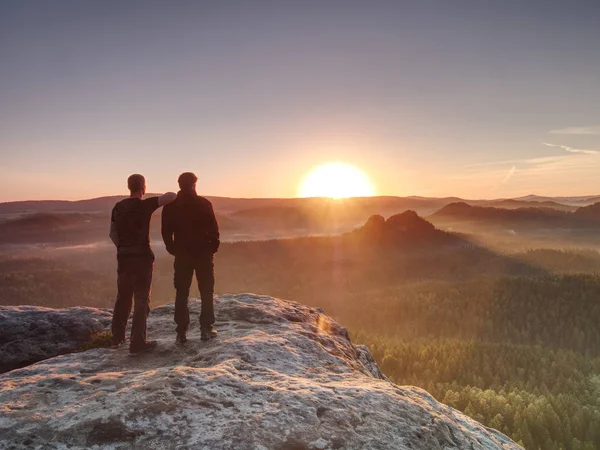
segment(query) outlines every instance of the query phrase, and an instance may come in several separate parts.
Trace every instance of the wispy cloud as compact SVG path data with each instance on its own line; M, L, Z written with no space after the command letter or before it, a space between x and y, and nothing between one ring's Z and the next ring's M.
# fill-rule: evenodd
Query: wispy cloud
M545 155L499 160L474 163L466 166L462 170L446 175L447 183L457 189L463 189L467 197L480 192L482 196L495 196L502 197L523 195L527 193L552 193L556 195L565 195L565 192L579 192L596 188L597 184L597 175L600 170L600 149L594 150L575 148L560 144L546 143L540 143L537 152L546 147Z
M532 180L536 177L545 176L558 176L565 173L596 173L600 165L600 151L575 149L569 147L552 144L543 144L552 147L556 147L567 152L558 155L495 161L472 164L465 167L466 171L448 178L454 180L468 180L475 181L479 180L483 183L492 183L492 180L496 180L496 186L505 186L514 176L518 172L521 185L525 180Z
M506 184L512 177L516 171L516 166L512 166L509 170L502 182L501 184Z
M580 149L562 145L547 143L543 143L543 145L550 147L563 149L564 150L570 153L589 154L596 154L600 153L600 152L596 150Z
M572 157L573 155L560 154L560 155L545 156L529 158L494 161L483 162L467 165L466 168L471 168L497 166L505 166L509 165L513 166L518 165L536 166L560 162ZM558 148L571 154L600 155L600 150L580 149L563 145L548 143L542 143L542 145L553 148Z
M600 135L600 125L593 126L573 127L568 127L560 129L551 130L550 132L551 134L572 135Z
M537 165L550 163L564 160L565 159L570 158L570 155L559 155L557 156L548 156L529 158L507 160L493 161L484 162L480 163L470 164L465 167L469 168L473 168L495 166L502 166L519 164L532 165Z

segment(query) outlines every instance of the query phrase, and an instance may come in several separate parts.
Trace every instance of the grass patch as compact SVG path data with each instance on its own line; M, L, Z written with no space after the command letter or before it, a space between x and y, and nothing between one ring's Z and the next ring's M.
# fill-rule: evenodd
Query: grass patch
M79 351L85 351L96 348L109 348L112 344L112 333L109 331L103 331L99 332L95 331L90 336L90 340L80 346Z

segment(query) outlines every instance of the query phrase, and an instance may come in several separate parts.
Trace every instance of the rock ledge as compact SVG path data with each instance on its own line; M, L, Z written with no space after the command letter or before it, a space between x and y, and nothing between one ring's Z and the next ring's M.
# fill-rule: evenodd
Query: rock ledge
M155 308L149 319L149 338L159 339L159 348L153 352L130 358L126 348L118 350L100 349L60 356L0 375L0 448L23 448L200 449L424 449L520 449L518 445L497 431L486 428L457 411L438 402L420 388L396 386L384 378L367 348L350 344L346 330L317 310L295 303L264 296L242 294L217 297L218 338L208 342L200 341L198 327L190 329L190 341L182 348L174 344L173 304ZM193 317L198 318L199 301L190 301Z
M80 307L57 309L25 305L23 306L0 306L0 373L22 367L59 355L76 351L84 344L89 341L92 333L110 329L112 314L109 310L85 307Z

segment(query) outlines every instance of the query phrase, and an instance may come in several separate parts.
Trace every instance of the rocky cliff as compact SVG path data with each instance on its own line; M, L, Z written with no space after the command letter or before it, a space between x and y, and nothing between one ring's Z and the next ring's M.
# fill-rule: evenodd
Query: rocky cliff
M0 375L0 448L28 449L35 448L188 449L424 449L516 449L521 448L499 432L489 429L437 401L420 388L395 386L382 375L367 348L350 344L346 330L319 311L296 303L255 295L229 295L217 297L219 337L209 342L200 341L198 327L191 328L188 343L181 348L174 343L173 304L157 308L150 314L149 336L160 341L155 351L135 357L129 356L127 350L96 349L59 356ZM191 301L192 314L197 317L200 302Z

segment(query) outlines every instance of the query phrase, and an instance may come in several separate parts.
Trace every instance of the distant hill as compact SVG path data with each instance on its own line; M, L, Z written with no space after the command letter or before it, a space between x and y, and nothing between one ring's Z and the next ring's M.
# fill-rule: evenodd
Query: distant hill
M579 208L572 212L559 210L545 207L507 209L492 207L473 206L463 202L448 204L430 217L431 221L476 222L490 226L532 227L547 228L551 227L574 228L597 227L596 221L600 221L600 202L591 206Z
M77 244L104 240L108 242L109 218L108 214L57 213L36 213L0 223L0 244L47 244L52 243L59 244Z
M544 207L562 210L572 210L577 207L589 205L600 201L600 196L570 197L551 197L529 196L513 199L468 200L455 197L447 197L441 198L413 196L403 197L391 196L357 197L345 199L315 198L238 198L207 196L216 211L226 215L242 211L281 208L296 208L313 210L334 211L346 217L353 215L361 220L373 214L390 215L412 209L420 215L428 215L451 203L464 202L474 206L491 206L508 209L527 207ZM108 196L75 201L47 200L20 201L0 203L0 214L20 214L50 212L106 212L111 210L115 203L127 197L126 196ZM146 196L160 195L150 193Z
M455 228L461 231L470 231L463 224L485 224L489 227L529 227L546 228L550 227L579 228L587 226L599 216L598 210L591 206L580 207L551 200L530 199L464 200L453 197L441 198L379 196L375 197L360 197L336 200L327 198L278 198L245 199L221 197L207 197L213 204L224 240L250 240L315 235L332 235L347 232L361 226L371 216L390 217L413 210L415 215L426 216L436 225ZM0 203L0 243L39 243L74 242L78 243L107 242L107 232L110 212L115 203L127 197L121 195L76 201L31 201ZM152 222L152 240L160 240L160 210Z
M578 208L575 212L574 216L587 219L600 221L600 202L587 206Z
M411 209L402 213L391 216L387 220L381 215L372 215L363 226L347 235L358 239L364 243L371 245L375 244L412 246L417 246L421 247L430 245L451 244L465 243L464 239L456 234L439 230L430 222L424 219Z
M557 217L567 217L568 213L549 208L537 208L533 207L509 209L496 207L484 206L472 206L465 202L458 202L447 205L431 216L434 217L448 217L471 218L475 218L499 220L503 220L516 218L536 220L540 218Z
M519 197L514 200L517 200L531 202L555 202L563 204L579 206L583 206L590 205L595 203L600 202L600 196L598 195L581 196L561 197L552 197L533 195L526 195L528 196Z
M578 206L568 205L549 200L545 201L536 201L534 200L528 201L512 199L505 199L501 200L495 200L478 204L477 206L486 206L507 209L530 208L547 208L571 212L576 210Z
M215 210L224 239L237 240L265 239L306 235L336 234L348 231L363 223L371 215L378 214L389 216L411 209L421 214L430 214L455 199L438 199L434 198L381 196L377 197L360 197L336 200L328 198L263 198L255 199L216 197L208 196ZM90 214L108 216L115 203L127 197L124 196L110 196L78 201L31 201L0 203L0 222L12 226L19 226L14 220L33 215L38 224L37 234L32 227L27 234L10 234L0 242L9 242L12 236L17 244L21 241L43 243L55 242L57 238L51 226L41 225L46 221L51 221L50 216L36 216L40 214ZM96 241L106 241L108 218L95 235L88 233L89 226L80 223L81 232L72 232L71 236ZM155 218L152 225L152 239L160 239L160 220ZM158 194L146 194L150 196Z
M319 210L336 210L340 212L350 212L390 214L412 209L422 214L426 214L434 211L447 204L462 199L450 198L400 197L391 196L359 197L344 199L316 198L235 198L206 196L212 203L215 210L224 214L229 214L239 211L256 209L285 208L301 208ZM0 203L0 214L55 212L101 212L110 211L116 202L126 198L126 196L109 196L75 201L45 200L8 202ZM146 194L147 197L159 194Z
M45 200L39 201L21 201L0 203L0 214L31 213L49 213L72 212L101 212L110 211L117 202L127 197L125 196L109 196L90 199L75 201Z
M71 227L89 224L99 217L88 214L82 214L78 213L68 214L46 213L39 213L22 217L2 224L2 230L5 232L12 232L39 231L40 229L53 230L65 229Z

